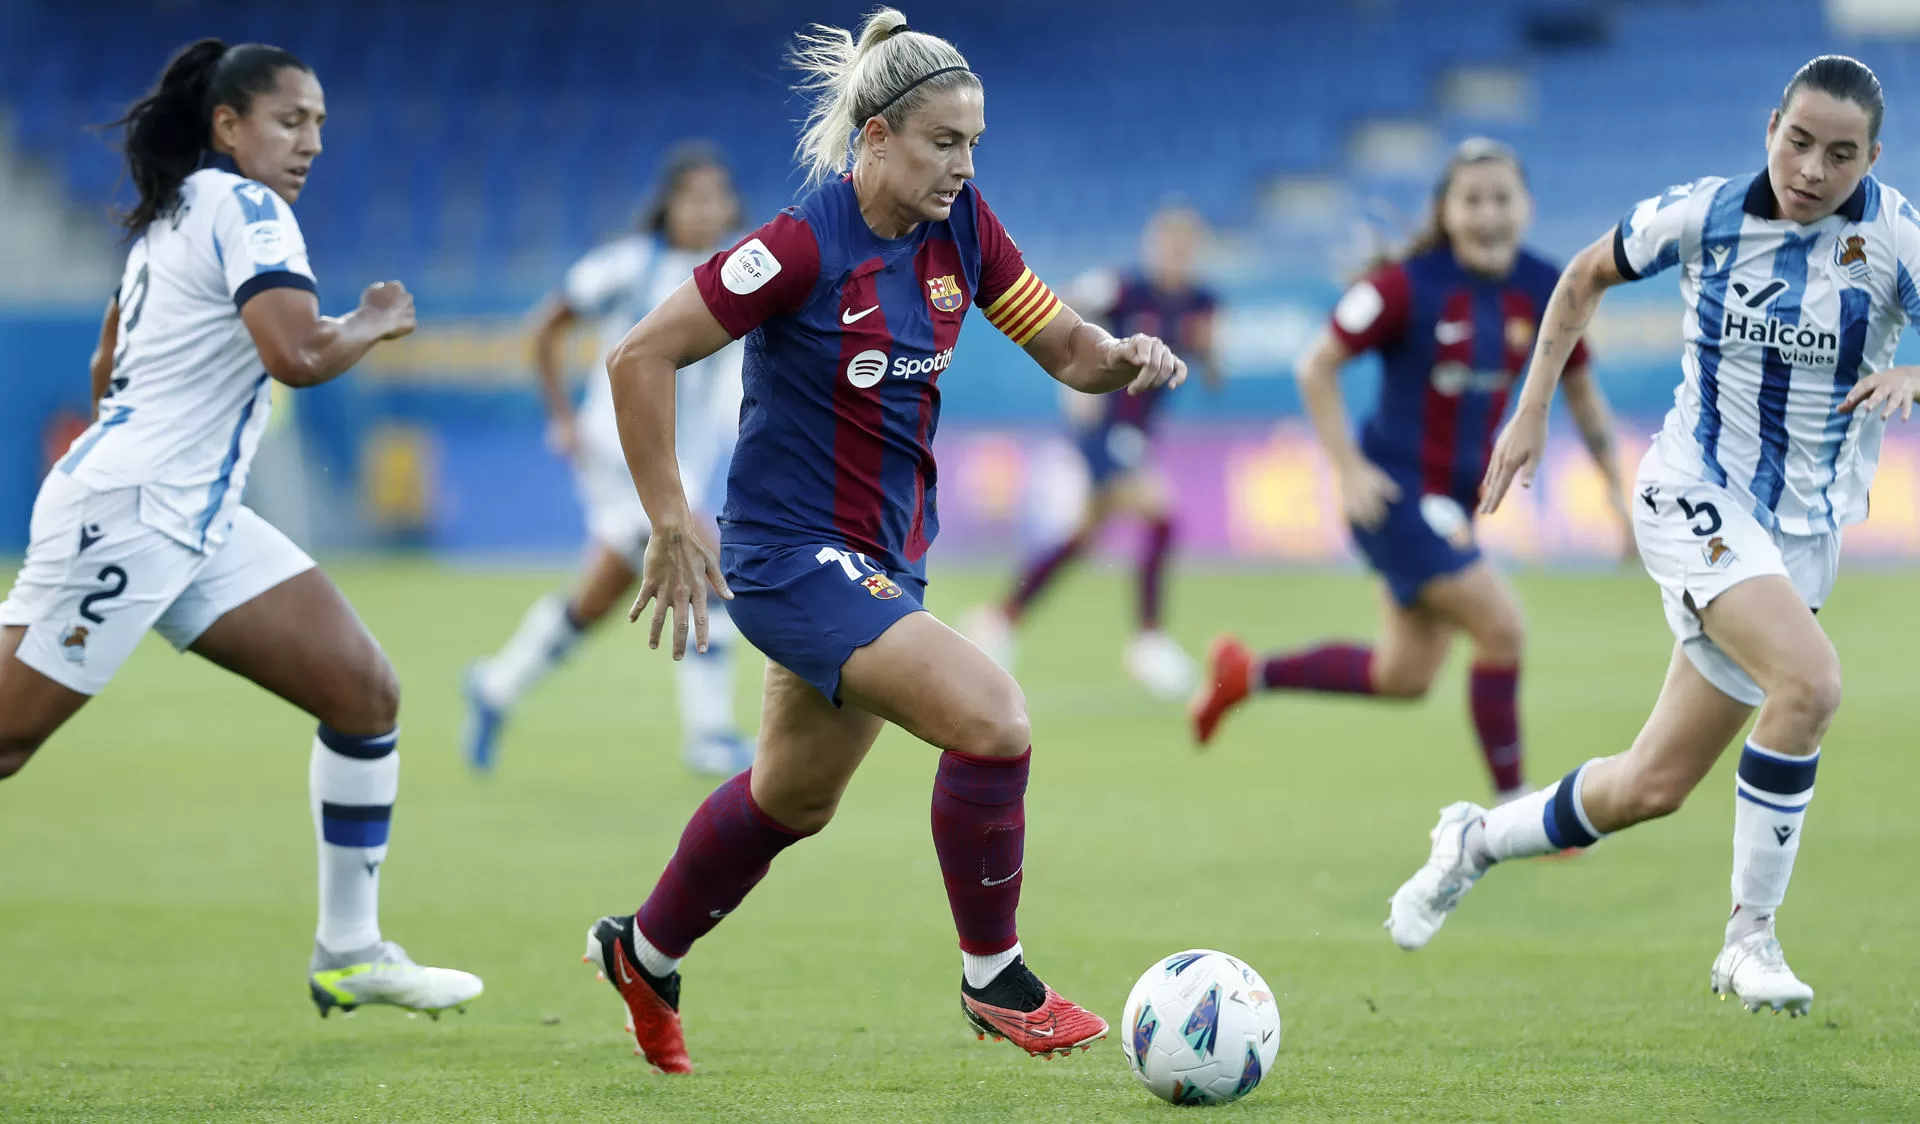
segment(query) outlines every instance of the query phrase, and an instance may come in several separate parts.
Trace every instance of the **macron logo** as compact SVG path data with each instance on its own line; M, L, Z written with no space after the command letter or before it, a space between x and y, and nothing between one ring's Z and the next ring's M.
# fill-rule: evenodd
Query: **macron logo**
M1721 244L1708 247L1708 252L1712 259L1716 271L1723 270L1725 266L1732 249L1731 245Z
M1773 828L1773 831L1779 844L1784 847L1792 836L1794 832L1794 828L1789 825L1778 825Z

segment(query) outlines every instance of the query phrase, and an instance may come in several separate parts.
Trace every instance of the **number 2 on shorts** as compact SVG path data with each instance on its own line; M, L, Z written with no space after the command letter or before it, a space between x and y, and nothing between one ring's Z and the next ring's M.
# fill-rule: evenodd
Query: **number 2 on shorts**
M94 624L103 624L105 618L93 608L98 603L119 597L125 590L128 583L128 574L118 565L107 565L98 572L97 580L108 583L108 587L89 594L80 601L79 616Z

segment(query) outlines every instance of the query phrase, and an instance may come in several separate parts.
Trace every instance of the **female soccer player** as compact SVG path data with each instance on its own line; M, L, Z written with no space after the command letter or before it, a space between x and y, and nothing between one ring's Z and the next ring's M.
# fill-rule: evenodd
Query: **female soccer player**
M1519 406L1494 449L1481 510L1495 511L1514 478L1529 484L1544 448L1547 410L1566 359L1608 288L1679 266L1685 316L1681 384L1664 427L1640 466L1633 512L1641 558L1662 591L1665 613L1677 641L1662 691L1641 734L1625 752L1585 763L1545 790L1493 810L1458 802L1441 811L1428 863L1395 893L1387 926L1402 948L1422 948L1477 879L1497 862L1577 845L1677 810L1759 706L1737 770L1731 915L1710 977L1713 990L1758 1008L1806 1013L1814 994L1787 966L1774 933L1813 792L1820 742L1840 703L1838 656L1813 615L1833 589L1842 528L1863 519L1887 418L1910 414L1920 368L1890 366L1905 323L1920 316L1920 216L1906 199L1868 174L1878 155L1884 95L1872 71L1852 58L1823 55L1796 72L1768 123L1764 172L1679 186L1641 203L1612 231L1575 256L1554 291Z
M92 371L98 418L46 476L33 509L28 554L0 614L0 777L11 775L109 680L149 629L284 698L320 720L310 759L310 793L319 850L320 914L308 982L320 1013L376 1002L436 1012L479 996L481 980L464 972L417 966L379 931L376 894L397 787L398 686L390 663L342 595L297 546L239 502L270 409L269 377L293 387L316 386L345 372L381 340L402 337L415 327L412 298L394 281L368 287L357 310L339 319L320 316L304 241L291 210L318 155L326 112L321 87L309 67L279 48L207 39L183 48L121 122L128 173L140 196L124 223L133 240L120 289L108 308Z
M595 249L569 269L561 290L537 309L536 360L549 418L548 437L552 451L572 461L592 543L572 594L542 598L531 607L501 651L470 669L466 681L468 716L463 743L470 766L482 771L492 768L501 725L522 694L569 655L584 632L605 617L635 582L650 527L622 455L612 398L603 367L589 378L586 400L576 415L563 384L559 348L570 328L591 318L607 333L606 349L675 289L739 227L738 204L727 167L717 151L701 142L686 142L672 150L636 233ZM692 489L700 533L710 536L738 426L741 348L732 345L681 374L677 434L681 477ZM684 759L695 770L731 776L751 764L752 748L740 735L734 720L731 627L724 610L710 618L709 646L677 667Z
M1078 319L1033 273L975 187L972 151L984 129L982 84L950 42L908 29L899 11L879 8L855 36L823 26L801 36L793 58L816 97L799 150L816 190L707 264L628 334L608 362L623 445L653 526L633 618L654 603L650 644L673 612L672 655L706 644L706 586L727 600L740 632L769 658L758 754L752 769L720 786L695 813L657 885L637 913L605 917L588 931L587 953L624 996L642 1053L661 1071L690 1071L677 1011L681 957L741 902L783 849L823 828L885 721L942 749L931 802L934 839L963 953L962 1007L972 1026L1038 1056L1072 1051L1105 1035L1105 1021L1053 993L1024 964L1014 922L1021 882L1030 736L1024 698L1009 674L922 608L926 552L937 531L931 440L939 411L937 385L971 304L1063 384L1091 393L1178 385L1186 368L1160 340L1140 334L1121 341ZM746 336L745 403L716 558L696 532L674 459L675 370Z
M1257 691L1314 691L1413 699L1424 697L1459 631L1470 637L1473 654L1469 693L1473 722L1498 802L1525 792L1517 694L1524 635L1521 611L1511 585L1480 555L1471 520L1495 427L1531 351L1558 270L1521 244L1533 210L1521 163L1511 148L1478 138L1461 144L1436 185L1427 224L1403 257L1382 265L1348 291L1298 369L1302 397L1335 470L1355 542L1381 580L1382 627L1377 644L1326 643L1256 659L1236 637L1222 638L1210 652L1210 674L1191 711L1195 739L1207 745L1225 714ZM1587 370L1585 347L1573 340L1567 402L1623 526L1628 522L1607 401ZM1369 349L1381 353L1384 369L1379 400L1356 441L1350 431L1337 381L1341 365Z
M1153 423L1164 396L1163 392L1096 398L1063 390L1078 450L1085 461L1093 490L1078 527L1065 541L1047 549L1026 566L1004 602L972 613L967 632L1004 667L1012 669L1015 631L1024 614L1065 565L1088 549L1114 515L1132 515L1145 523L1147 531L1138 569L1138 630L1122 659L1132 677L1162 698L1181 699L1192 691L1197 674L1194 662L1160 626L1162 578L1175 536L1170 490L1148 456ZM1141 269L1122 276L1095 275L1078 286L1072 302L1119 335L1164 334L1177 354L1191 361L1209 387L1218 387L1220 376L1212 338L1217 296L1192 277L1202 229L1198 216L1185 207L1169 206L1154 215L1143 237Z

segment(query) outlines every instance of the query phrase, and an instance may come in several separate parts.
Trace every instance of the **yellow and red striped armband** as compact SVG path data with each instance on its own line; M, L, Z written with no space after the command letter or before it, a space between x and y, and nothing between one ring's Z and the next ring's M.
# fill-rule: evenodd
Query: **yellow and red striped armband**
M1058 315L1063 306L1052 290L1029 269L1024 269L1015 283L996 300L981 308L988 321L1019 346L1025 346Z

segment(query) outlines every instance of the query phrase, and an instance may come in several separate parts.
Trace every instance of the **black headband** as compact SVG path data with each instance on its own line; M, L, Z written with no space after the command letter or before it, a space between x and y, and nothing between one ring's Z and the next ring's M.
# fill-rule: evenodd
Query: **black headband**
M948 73L964 72L972 73L966 65L944 67L934 70L910 83L892 95L876 109L862 117L859 124L863 125L865 121L883 114L887 109L916 88L932 79Z

